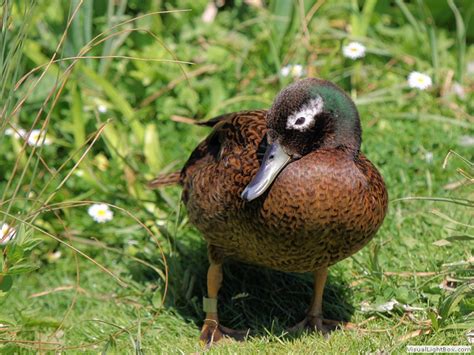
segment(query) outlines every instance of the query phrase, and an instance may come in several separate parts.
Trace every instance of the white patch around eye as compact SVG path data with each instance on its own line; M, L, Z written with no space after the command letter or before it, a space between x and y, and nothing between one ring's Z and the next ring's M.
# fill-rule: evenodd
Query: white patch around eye
M323 109L324 102L321 96L318 95L317 97L311 100L298 111L290 115L287 120L286 128L298 130L303 132L311 128L315 123L315 116L321 113Z

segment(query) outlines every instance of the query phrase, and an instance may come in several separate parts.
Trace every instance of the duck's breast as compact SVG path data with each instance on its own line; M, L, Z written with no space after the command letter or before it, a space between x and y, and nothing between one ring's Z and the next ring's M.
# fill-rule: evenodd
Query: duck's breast
M308 231L329 225L340 225L361 232L372 228L385 213L387 196L382 178L373 165L361 154L355 159L349 156L347 152L340 150L318 150L288 165L276 179L264 201L261 211L262 218L270 225L278 229L284 229L297 232L304 230Z
M361 154L355 159L342 150L320 150L288 165L280 174L257 210L253 225L256 233L249 241L252 246L247 246L255 251L254 259L266 252L268 260L259 262L278 269L293 271L308 271L322 264L332 264L356 252L370 240L380 226L386 213L387 195L382 177L371 163Z

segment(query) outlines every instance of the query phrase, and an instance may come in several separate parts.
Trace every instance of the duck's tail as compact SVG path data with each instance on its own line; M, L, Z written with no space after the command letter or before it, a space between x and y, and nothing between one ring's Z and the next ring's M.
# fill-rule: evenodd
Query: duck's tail
M181 177L181 171L165 174L160 175L147 183L148 188L155 189L160 188L166 186L180 184L181 180L180 175Z

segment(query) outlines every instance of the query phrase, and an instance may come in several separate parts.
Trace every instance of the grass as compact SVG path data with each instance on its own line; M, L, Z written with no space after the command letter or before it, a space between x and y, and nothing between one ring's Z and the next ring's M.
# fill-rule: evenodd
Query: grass
M390 196L389 213L375 240L358 254L332 267L324 299L325 316L350 323L327 339L315 334L287 334L284 329L301 319L311 296L311 276L285 274L236 263L226 264L220 305L221 319L226 326L252 329L251 338L243 343L222 344L210 350L214 353L278 353L403 352L407 345L467 345L466 331L474 328L472 282L473 150L467 141L473 136L474 74L465 67L474 60L469 23L470 3L449 1L445 10L434 3L419 1L368 1L360 8L357 2L274 1L268 8L251 7L240 1L225 6L211 24L200 20L207 1L156 2L122 1L97 2L76 0L69 3L58 1L3 2L1 6L0 69L0 130L43 129L52 144L33 147L13 134L0 136L0 220L16 227L17 237L3 248L0 280L0 346L2 353L54 352L187 353L200 350L197 340L202 319L201 300L204 293L207 262L205 242L188 222L177 187L155 192L144 189L145 182L159 172L177 170L209 130L179 122L183 117L203 119L236 110L269 106L277 92L294 79L280 75L282 66L301 63L308 75L332 80L351 94L358 106L363 124L363 150L384 175ZM98 225L86 214L89 204L105 201L115 213L113 221ZM414 70L425 72L436 81L428 91L409 89L405 78ZM354 39L368 47L366 57L355 61L342 57L341 46ZM448 25L435 15L443 12L453 14ZM401 304L386 312L381 307L394 299Z

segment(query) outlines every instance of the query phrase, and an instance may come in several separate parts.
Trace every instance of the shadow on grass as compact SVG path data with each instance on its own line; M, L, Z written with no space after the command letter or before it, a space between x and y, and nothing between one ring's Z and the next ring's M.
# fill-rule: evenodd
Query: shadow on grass
M279 336L292 326L304 318L305 312L311 300L313 287L313 278L310 273L306 274L286 273L228 260L224 265L224 279L222 287L219 293L219 314L221 323L227 327L242 330L250 329L251 336L261 336L271 334ZM204 315L202 311L202 298L206 293L206 279L208 263L205 244L201 243L199 247L192 250L186 250L185 255L168 256L167 260L170 267L169 280L169 291L166 306L173 309L182 317L195 323L197 328L202 326ZM352 294L347 282L330 271L324 294L323 310L325 318L341 321L348 321L355 310L350 302Z

